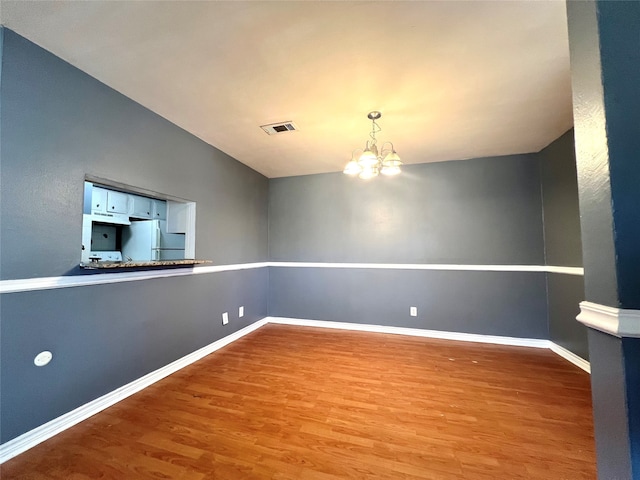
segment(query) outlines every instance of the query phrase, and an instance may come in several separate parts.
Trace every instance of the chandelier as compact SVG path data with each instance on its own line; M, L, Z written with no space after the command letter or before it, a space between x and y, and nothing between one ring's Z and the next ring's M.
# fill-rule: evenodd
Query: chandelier
M376 133L382 131L376 121L381 117L381 113L377 111L373 111L368 114L368 118L372 121L372 129L370 133L370 140L367 141L364 149L357 149L352 152L352 157L345 167L343 173L350 175L357 175L362 179L369 179L378 176L379 173L390 176L399 174L401 171L400 167L402 163L391 142L384 142L379 151L377 146ZM356 161L356 153L362 151L362 152Z

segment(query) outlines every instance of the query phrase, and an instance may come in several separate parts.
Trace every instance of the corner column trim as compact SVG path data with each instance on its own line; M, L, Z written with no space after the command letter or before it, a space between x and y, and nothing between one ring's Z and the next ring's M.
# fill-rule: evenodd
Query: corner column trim
M640 310L624 309L602 305L592 302L584 301L580 303L580 314L576 317L578 321L590 328L621 338L627 337L636 338L640 338Z

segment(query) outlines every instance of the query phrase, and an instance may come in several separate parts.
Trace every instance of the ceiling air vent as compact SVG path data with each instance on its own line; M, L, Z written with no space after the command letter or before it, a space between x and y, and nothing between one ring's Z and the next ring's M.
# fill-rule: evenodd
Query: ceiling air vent
M272 135L293 131L297 131L298 129L293 122L287 121L289 122L282 122L260 126L267 134Z

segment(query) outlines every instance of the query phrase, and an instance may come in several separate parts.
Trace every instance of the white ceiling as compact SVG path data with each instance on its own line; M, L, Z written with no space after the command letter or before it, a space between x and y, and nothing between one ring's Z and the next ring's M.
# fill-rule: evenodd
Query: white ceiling
M270 178L341 170L354 149L365 145L371 125L366 116L370 110L382 111L380 141L392 140L403 161L409 164L538 151L572 127L571 91L565 1L296 1L159 1L1 1L1 23ZM294 121L300 131L269 136L258 126L279 121Z

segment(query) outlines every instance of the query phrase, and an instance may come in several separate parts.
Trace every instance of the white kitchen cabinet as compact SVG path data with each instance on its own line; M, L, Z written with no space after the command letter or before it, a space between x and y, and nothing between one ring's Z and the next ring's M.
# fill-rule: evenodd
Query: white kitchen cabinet
M189 217L189 204L169 201L168 203L167 224L167 231L171 233L186 233L188 228L187 224Z
M137 218L149 219L154 218L154 204L156 201L150 198L136 195L130 195L131 207L131 212L129 216Z
M160 220L166 220L167 216L167 206L166 201L162 200L153 200L153 218Z
M129 209L128 207L129 203L129 195L125 193L113 191L107 191L107 212L112 213L118 213L129 214Z
M107 206L107 190L99 187L93 186L91 196L92 203L91 210L93 212L106 212Z
M184 258L190 259L195 258L195 235L196 213L196 206L195 202L186 202L186 203L171 201L167 201L167 232L172 233L181 233L185 234L185 249Z

